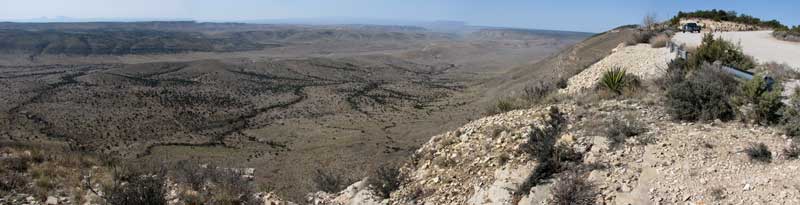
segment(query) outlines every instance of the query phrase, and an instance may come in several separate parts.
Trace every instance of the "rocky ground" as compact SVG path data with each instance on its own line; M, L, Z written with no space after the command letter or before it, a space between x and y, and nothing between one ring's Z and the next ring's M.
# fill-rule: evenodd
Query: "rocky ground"
M580 162L591 169L578 176L585 178L597 192L594 202L600 204L800 204L800 181L796 180L799 176L800 161L784 152L794 143L779 128L754 125L740 121L690 123L673 121L666 111L661 93L657 91L646 91L642 94L628 99L587 100L591 94L567 94L592 85L588 79L598 79L603 66L630 61L630 72L650 81L661 75L656 68L666 63L646 63L669 54L662 49L654 49L642 45L617 49L615 53L571 79L567 88L560 93L562 100L554 104L513 111L473 121L458 129L432 137L430 141L420 148L402 170L409 178L387 200L373 195L371 189L362 182L357 183L340 193L317 193L308 196L312 204L547 204L553 201L551 190L558 179L550 179L533 187L527 192L519 190L541 162L523 152L527 137L548 120L550 107L556 107L567 116L567 129L560 136L559 142L582 154ZM609 137L607 133L614 128L613 119L621 119L629 128L637 130L634 135L623 139ZM752 160L743 150L761 142L769 149L769 159L765 161ZM636 55L633 51L645 53Z
M596 84L605 71L614 68L621 68L625 70L629 73L635 75L644 80L651 80L663 75L666 70L667 63L674 59L675 55L670 53L669 49L665 48L653 48L648 44L640 44L626 47L622 45L615 49L613 53L605 58L594 64L568 80L568 85L566 89L560 90L564 93L572 94L579 93L587 89L592 89Z

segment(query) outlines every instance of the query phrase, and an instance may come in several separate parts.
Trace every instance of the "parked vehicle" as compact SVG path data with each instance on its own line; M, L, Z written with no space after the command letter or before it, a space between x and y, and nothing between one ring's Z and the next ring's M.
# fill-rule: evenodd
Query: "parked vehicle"
M701 29L701 27L696 23L688 23L682 26L684 27L682 29L683 33L687 32L687 31L691 33L697 32L700 33Z

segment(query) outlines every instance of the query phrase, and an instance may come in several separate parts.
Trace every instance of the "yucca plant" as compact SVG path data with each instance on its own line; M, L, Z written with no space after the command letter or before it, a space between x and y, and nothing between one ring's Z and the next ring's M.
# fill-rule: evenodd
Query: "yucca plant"
M619 67L614 67L604 72L600 80L600 85L617 94L622 94L623 91L628 84L627 75L627 71Z

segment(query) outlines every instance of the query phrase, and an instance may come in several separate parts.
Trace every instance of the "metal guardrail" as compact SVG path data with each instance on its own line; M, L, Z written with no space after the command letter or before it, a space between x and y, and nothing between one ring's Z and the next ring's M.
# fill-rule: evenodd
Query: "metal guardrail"
M719 62L714 62L715 67L719 68L723 71L743 80L751 80L755 77L754 73L731 66L723 65ZM683 46L676 43L672 41L668 41L667 46L670 50L671 53L675 53L676 57L679 58L687 59L690 54ZM773 84L774 86L775 81L772 77L768 76L763 77L767 85L767 89L771 91Z

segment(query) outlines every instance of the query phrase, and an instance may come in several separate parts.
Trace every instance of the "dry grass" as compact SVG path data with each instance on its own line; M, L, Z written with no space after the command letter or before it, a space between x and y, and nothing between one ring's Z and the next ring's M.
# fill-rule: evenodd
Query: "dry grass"
M652 48L661 48L666 46L670 39L670 37L665 34L658 34L650 39L649 42Z

